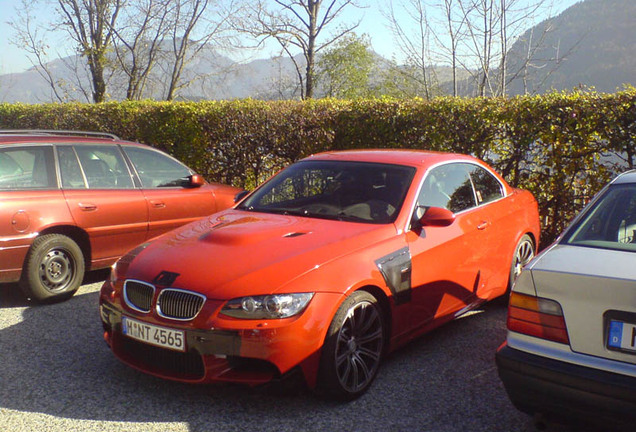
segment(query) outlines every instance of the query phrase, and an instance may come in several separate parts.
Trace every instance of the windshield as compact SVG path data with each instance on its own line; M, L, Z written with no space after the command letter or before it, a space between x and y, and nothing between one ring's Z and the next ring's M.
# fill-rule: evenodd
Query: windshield
M416 168L398 165L342 161L302 161L291 166L266 183L237 208L245 210L270 213L289 214L311 217L374 223L392 223L398 215Z
M563 240L568 244L617 250L636 251L636 184L612 185L595 204L586 213L572 229L571 234Z

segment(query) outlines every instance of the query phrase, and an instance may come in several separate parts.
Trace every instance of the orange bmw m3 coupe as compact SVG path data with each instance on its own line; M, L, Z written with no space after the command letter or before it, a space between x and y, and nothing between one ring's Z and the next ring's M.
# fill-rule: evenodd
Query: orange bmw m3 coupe
M134 368L159 377L192 383L237 382L256 386L300 371L309 387L329 397L352 400L367 390L374 380L383 357L389 351L491 299L505 294L524 264L534 256L539 236L538 204L529 192L512 188L487 165L471 156L406 150L361 150L318 154L296 162L270 179L231 208L177 229L130 251L113 266L111 276L100 291L100 312L106 341L117 358Z

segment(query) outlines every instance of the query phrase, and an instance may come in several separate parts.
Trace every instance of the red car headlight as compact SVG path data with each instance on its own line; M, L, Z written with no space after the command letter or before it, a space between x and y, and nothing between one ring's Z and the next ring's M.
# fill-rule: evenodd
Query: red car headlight
M284 294L261 296L249 296L233 299L227 302L220 313L231 317L243 319L275 319L288 318L302 313L313 297L314 293L293 293L291 294Z

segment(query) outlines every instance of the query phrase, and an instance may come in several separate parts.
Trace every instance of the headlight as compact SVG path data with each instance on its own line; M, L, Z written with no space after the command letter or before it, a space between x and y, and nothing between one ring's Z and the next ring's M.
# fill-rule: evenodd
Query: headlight
M296 293L292 294L285 294L261 296L251 296L238 298L228 301L220 313L236 318L245 319L278 319L291 317L300 313L304 310L314 295L313 293Z

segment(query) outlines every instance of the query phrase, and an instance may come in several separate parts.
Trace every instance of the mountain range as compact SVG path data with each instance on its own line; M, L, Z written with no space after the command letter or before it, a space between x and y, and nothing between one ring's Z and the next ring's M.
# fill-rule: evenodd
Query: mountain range
M508 95L543 93L552 90L567 90L579 87L593 88L602 92L614 92L629 84L636 85L636 32L633 27L636 16L636 0L584 0L570 7L557 16L544 21L526 31L512 46L508 54L508 70L517 75L508 85ZM191 84L179 91L179 98L184 100L253 98L262 99L287 99L298 95L295 71L292 60L287 57L261 59L237 63L207 47L185 68L184 79ZM32 68L24 72L0 75L0 102L44 103L58 100L53 93L50 85ZM53 61L47 65L69 100L90 102L90 92L86 89L87 78L78 81L76 71L79 57L73 56ZM166 66L160 64L149 80L147 91L149 98L162 99L166 89L161 70ZM114 75L109 78L109 99L123 99L125 95L125 80ZM379 63L389 63L384 58ZM529 51L532 55L528 62Z
M543 93L550 90L567 90L577 87L592 87L601 92L612 92L622 89L625 84L636 85L636 31L633 26L636 21L636 0L586 0L575 4L556 17L546 20L525 32L513 46L509 54L510 70L520 69L528 50L533 50L535 60L530 62L526 82L521 75L511 83L508 89L510 94L533 93Z

